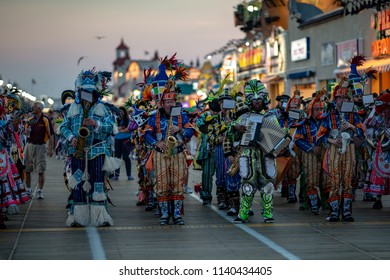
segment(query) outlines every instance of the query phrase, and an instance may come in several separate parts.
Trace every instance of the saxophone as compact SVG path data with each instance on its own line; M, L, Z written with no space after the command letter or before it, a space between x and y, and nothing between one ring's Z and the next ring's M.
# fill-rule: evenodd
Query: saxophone
M239 168L239 160L241 156L242 151L242 147L239 147L235 156L234 157L233 161L232 161L230 166L227 172L228 175L232 177L233 176L238 172Z
M91 105L92 104L88 103L87 104L83 109L83 117L81 123L81 127L79 128L77 142L75 149L75 157L79 159L83 159L85 157L85 153L84 151L86 144L86 140L89 135L90 135L90 131L87 127L83 125L84 120L88 115Z
M172 118L171 116L168 123L167 132L166 130L165 145L166 147L164 153L164 158L168 158L172 156L173 152L173 149L177 141L175 137L172 135L170 133L171 128L172 124Z

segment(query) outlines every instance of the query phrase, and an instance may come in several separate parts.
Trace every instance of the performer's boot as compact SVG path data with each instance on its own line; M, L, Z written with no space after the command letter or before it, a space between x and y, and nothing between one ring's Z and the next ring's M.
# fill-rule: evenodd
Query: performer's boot
M230 208L228 212L227 213L228 216L236 216L239 210L240 206L240 200L239 193L238 191L236 192L230 192L228 193L229 197L229 206Z
M211 204L212 198L211 194L210 193L205 191L201 189L199 193L200 195L201 200L202 198L203 203L201 204L206 205L207 205Z
M183 205L183 200L174 200L173 203L173 218L174 224L179 225L184 225L184 221L182 217L181 218L181 213Z
M248 217L248 212L250 209L251 208L254 196L253 192L249 195L242 193L241 197L239 214L238 215L236 219L233 221L236 223L245 223L249 222Z
M309 194L310 205L312 214L314 215L318 215L319 213L318 196L317 194Z
M145 211L153 211L154 207L155 209L154 195L153 191L149 191L148 193L147 191L148 197L147 202L147 206L145 207Z
M296 191L296 184L288 184L288 191L287 202L290 203L295 203L297 202Z
M168 225L169 221L169 214L168 205L168 201L161 201L163 202L159 202L159 206L161 214L160 225L165 226L163 225Z
M348 198L344 197L343 200L343 212L342 217L343 221L350 222L354 222L354 218L352 216L352 202L353 198Z
M264 222L267 223L272 223L274 222L273 213L273 195L271 194L262 193L261 195L262 201L261 199L262 209L262 213L264 218Z
M226 190L224 186L217 186L217 194L218 206L219 210L226 210L227 208L227 204L226 197L225 192L226 194Z
M330 202L329 203L330 211L331 211L329 216L328 219L329 222L336 222L340 220L339 217L339 202L338 200L334 200Z

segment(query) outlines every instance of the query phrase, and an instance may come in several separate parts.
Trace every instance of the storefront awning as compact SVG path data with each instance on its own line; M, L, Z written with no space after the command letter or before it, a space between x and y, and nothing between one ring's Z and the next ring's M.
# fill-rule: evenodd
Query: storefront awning
M390 72L390 58L386 58L384 59L373 59L365 61L363 66L358 66L357 69L359 74L362 75L366 69L371 68L378 71L379 73L382 72ZM350 72L350 67L347 67L343 68L335 69L334 72L335 76L339 78L343 77L349 74Z
M277 81L282 79L284 78L279 75L268 75L268 76L261 78L261 81L264 83L269 83L275 81Z
M307 71L303 71L292 73L287 74L287 78L290 79L300 79L313 76L315 73L316 72L309 70L305 70Z

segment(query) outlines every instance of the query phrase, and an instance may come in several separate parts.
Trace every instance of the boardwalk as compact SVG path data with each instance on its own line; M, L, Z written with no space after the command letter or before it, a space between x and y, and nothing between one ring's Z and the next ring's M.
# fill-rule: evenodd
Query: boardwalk
M265 224L261 221L259 199L255 197L254 214L251 224L235 225L232 217L227 217L225 212L217 210L215 206L202 206L197 194L186 195L185 204L185 219L186 225L161 227L158 218L154 217L152 212L145 212L143 207L136 206L136 196L137 186L136 181L126 182L123 165L120 181L112 182L114 190L109 192L115 207L110 206L109 210L115 222L114 227L104 228L68 228L64 226L66 217L65 204L69 193L64 184L62 175L63 171L62 161L51 158L49 160L44 193L46 198L42 200L34 199L29 203L21 207L21 213L10 217L6 224L8 229L0 231L0 260L85 260L98 259L121 260L178 260L285 260L290 259L313 260L390 260L389 234L390 230L390 197L383 197L384 208L380 210L371 209L372 202L362 202L362 192L359 189L353 212L356 222L352 223L329 223L325 221L326 213L322 212L319 216L313 216L308 212L298 211L298 204L288 204L279 194L275 194L275 224ZM190 170L190 185L200 181L201 171ZM133 176L136 168L133 163Z

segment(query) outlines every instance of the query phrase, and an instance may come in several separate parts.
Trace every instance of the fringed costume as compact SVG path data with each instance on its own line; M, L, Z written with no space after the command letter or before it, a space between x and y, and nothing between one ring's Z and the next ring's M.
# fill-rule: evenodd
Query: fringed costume
M167 225L172 216L174 224L183 225L184 221L182 217L184 195L184 186L186 182L188 169L186 162L186 156L184 152L184 142L193 136L194 130L189 122L188 114L182 111L177 114L176 99L176 93L177 91L175 81L179 79L184 80L187 78L186 70L181 64L180 66L174 55L169 59L166 58L161 61L158 74L154 77L154 90L161 107L150 116L145 127L145 134L144 139L149 145L154 147L153 158L153 167L155 171L156 187L156 195L161 214L160 225ZM166 73L166 69L176 70L175 75L168 78ZM175 115L173 115L172 107L175 107Z
M388 90L380 96L375 103L375 108L376 116L367 121L368 141L375 149L375 150L372 156L372 170L370 178L370 184L364 188L364 192L376 195L376 200L373 206L373 209L379 209L383 208L381 196L390 194L390 90Z
M70 158L70 162L72 175L69 179L69 185L71 188L71 203L69 215L65 225L74 227L81 226L110 226L114 224L113 220L107 210L108 195L105 185L105 171L109 161L111 143L106 140L110 138L113 131L114 123L114 118L110 110L105 104L100 101L101 96L107 91L107 82L111 80L111 72L98 72L93 69L87 71L81 72L76 80L75 86L76 90L76 98L75 102L71 104L62 124L60 128L61 134L67 141L67 149L66 153ZM90 132L86 135L82 134L81 128L86 129ZM113 171L117 168L111 167Z
M323 155L322 143L316 140L316 135L321 123L319 119L320 116L324 107L324 103L321 99L320 93L317 93L317 97L311 101L309 105L307 118L297 124L297 129L295 134L296 144L302 152L301 155L303 170L305 177L305 190L306 188L305 198L308 198L311 211L314 215L319 215L320 202L320 183L322 176L322 153ZM313 110L315 111L315 115L313 115Z
M239 213L234 223L244 223L249 221L248 218L252 205L254 196L257 190L260 190L261 198L262 213L265 223L274 223L273 212L273 192L275 188L276 170L276 165L275 158L264 153L260 147L258 142L250 141L247 146L243 146L240 161L240 166L239 170L241 178L241 189L242 189ZM245 101L250 110L250 112L244 114L239 118L234 126L235 139L242 139L243 133L251 128L245 126L249 121L258 122L262 119L267 118L277 126L279 125L276 117L266 113L269 102L268 92L262 82L258 80L252 80L245 84Z
M348 88L345 87L345 81L341 81L339 85L334 88L334 96L336 105L333 105L329 112L325 114L317 134L317 140L321 138L324 144L328 144L323 161L325 171L329 174L331 187L328 200L330 208L330 215L327 220L334 222L339 220L339 212L341 210L343 221L354 221L352 214L352 203L353 199L352 184L353 173L356 162L355 147L353 141L350 140L353 134L363 136L364 127L356 113L340 113L343 102L348 102Z

